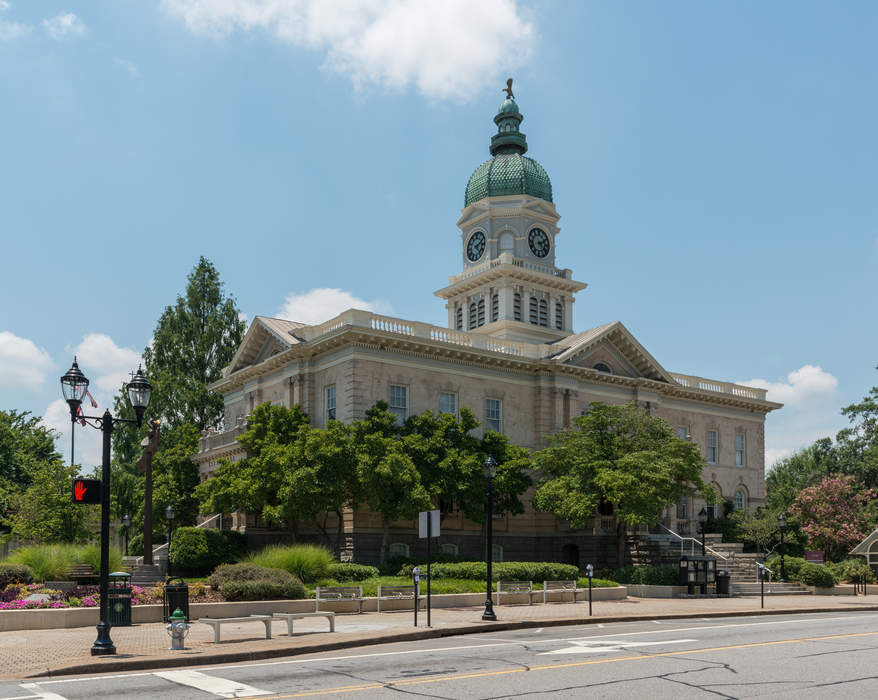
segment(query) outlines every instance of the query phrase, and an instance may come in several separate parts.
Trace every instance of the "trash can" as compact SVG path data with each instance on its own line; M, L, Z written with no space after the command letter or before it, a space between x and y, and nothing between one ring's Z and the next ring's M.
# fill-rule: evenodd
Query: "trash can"
M189 601L188 584L181 578L169 578L166 582L164 587L163 606L163 621L168 624L170 615L177 609L181 610L185 616L187 623L190 619L189 612Z
M108 575L108 622L112 627L121 626L131 626L131 619L132 591L130 584L130 575L126 572L113 572Z
M716 595L730 595L730 575L728 571L721 571L716 573Z

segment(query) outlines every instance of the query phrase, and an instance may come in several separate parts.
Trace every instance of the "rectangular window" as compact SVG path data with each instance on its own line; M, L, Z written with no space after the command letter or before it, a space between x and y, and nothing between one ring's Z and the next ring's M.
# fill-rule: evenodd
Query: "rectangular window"
M521 295L517 291L514 295L513 310L514 308L514 321L522 321Z
M677 519L687 519L688 507L688 502L687 494L683 493L679 502L677 506Z
M736 466L742 467L746 465L746 442L745 435L740 433L735 435L735 452Z
M457 415L457 394L450 392L440 392L439 401L439 413L447 413Z
M717 435L717 431L707 431L707 438L706 461L710 464L717 464L717 446L718 440Z
M397 416L397 422L401 423L405 421L407 417L408 402L407 401L407 387L403 385L390 385L389 411Z
M689 428L686 426L680 426L676 428L676 434L679 439L686 440L689 435Z
M529 304L529 322L534 325L538 325L538 300L534 297L530 297Z
M336 385L331 385L325 388L325 403L326 421L332 420L336 419Z
M499 399L486 399L486 429L489 430L502 433L502 401Z

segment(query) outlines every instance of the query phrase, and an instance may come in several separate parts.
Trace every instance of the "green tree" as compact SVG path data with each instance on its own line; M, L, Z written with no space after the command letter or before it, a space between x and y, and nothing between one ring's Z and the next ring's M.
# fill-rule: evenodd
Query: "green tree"
M777 513L786 510L793 502L798 494L803 488L817 483L828 474L838 471L839 467L838 454L830 438L823 438L783 459L778 461L766 477L767 494L766 505Z
M620 564L624 561L627 527L658 522L664 509L678 501L682 493L702 492L711 500L716 499L712 489L704 485L702 478L702 460L696 444L677 438L668 423L631 404L610 406L602 403L591 403L587 414L574 418L572 427L549 437L549 446L534 453L534 459L545 478L538 487L534 499L534 506L566 520L574 527L585 527L601 502L613 503L617 520L617 558Z

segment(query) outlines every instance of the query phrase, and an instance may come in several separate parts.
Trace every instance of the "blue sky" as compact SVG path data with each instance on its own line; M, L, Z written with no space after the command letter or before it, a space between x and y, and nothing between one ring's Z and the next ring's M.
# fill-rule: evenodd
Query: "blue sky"
M315 320L353 304L444 326L444 304L431 294L461 267L457 222L467 178L485 158L505 77L513 76L531 152L550 173L561 222L558 261L589 285L574 305L577 330L620 319L668 370L763 385L788 406L767 421L768 461L845 425L838 408L857 400L876 384L878 235L875 164L878 160L878 7L872 2L583 2L308 0L66 0L0 0L0 261L0 408L30 410L66 431L58 381L76 351L103 407L137 360L164 306L173 302L200 254L213 260L244 313ZM97 434L79 457L96 460Z

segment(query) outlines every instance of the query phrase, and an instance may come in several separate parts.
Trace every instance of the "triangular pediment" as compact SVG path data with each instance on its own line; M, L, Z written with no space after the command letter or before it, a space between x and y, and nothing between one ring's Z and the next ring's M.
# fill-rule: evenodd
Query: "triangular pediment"
M559 348L558 352L551 357L556 361L565 364L596 369L601 372L609 369L610 373L631 377L641 377L671 383L675 383L670 375L624 326L621 322L612 322L565 338L556 344Z
M222 373L227 376L246 367L258 364L275 355L285 351L300 341L293 333L306 325L281 319L258 316L253 320L232 360Z

